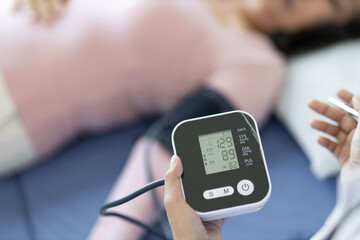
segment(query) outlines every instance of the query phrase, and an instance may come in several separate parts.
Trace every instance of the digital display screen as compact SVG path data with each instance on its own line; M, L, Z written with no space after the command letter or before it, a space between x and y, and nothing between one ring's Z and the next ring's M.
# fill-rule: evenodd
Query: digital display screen
M197 136L199 140L202 156L203 162L205 169L206 175L215 173L222 172L239 168L239 163L237 158L233 139L232 135L231 130L226 130Z

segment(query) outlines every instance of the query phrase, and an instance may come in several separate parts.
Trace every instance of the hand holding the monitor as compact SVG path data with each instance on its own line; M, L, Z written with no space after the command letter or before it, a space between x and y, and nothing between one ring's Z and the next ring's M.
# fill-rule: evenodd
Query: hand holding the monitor
M184 199L182 192L180 179L183 171L182 163L179 157L174 155L171 160L170 167L165 176L165 191L164 202L170 224L173 234L174 239L212 239L222 239L221 234L221 229L226 219L222 219L206 222L202 222L197 213L188 205Z

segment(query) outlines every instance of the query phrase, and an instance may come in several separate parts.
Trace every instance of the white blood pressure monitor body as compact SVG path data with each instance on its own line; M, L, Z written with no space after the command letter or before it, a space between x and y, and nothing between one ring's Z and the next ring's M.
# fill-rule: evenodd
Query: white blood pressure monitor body
M224 113L186 120L179 123L172 132L172 141L174 153L180 157L183 165L182 188L187 203L198 213L201 219L207 221L253 212L261 209L270 197L271 191L271 184L256 122L250 114L242 111L232 111Z

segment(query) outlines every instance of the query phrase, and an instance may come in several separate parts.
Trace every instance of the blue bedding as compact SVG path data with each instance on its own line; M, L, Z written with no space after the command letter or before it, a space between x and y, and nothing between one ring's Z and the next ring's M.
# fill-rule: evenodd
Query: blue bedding
M95 221L101 206L104 202L116 178L124 165L135 139L145 131L150 123L144 121L95 136L83 137L72 143L47 161L21 174L0 181L0 240L44 240L85 239ZM251 239L255 240L268 239L286 240L299 239L308 239L321 225L335 204L335 179L320 181L314 178L309 169L309 162L299 147L288 133L276 119L272 118L261 132L264 149L268 164L273 190L269 201L260 212L229 218L223 229L223 239ZM145 236L147 240L156 238L150 236Z

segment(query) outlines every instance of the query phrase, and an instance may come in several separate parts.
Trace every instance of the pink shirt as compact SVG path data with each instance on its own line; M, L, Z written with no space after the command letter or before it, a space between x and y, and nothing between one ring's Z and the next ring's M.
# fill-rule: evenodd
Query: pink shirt
M41 156L48 154L81 131L95 131L131 121L149 114L167 111L187 95L201 87L208 86L216 89L221 92L232 102L235 107L250 112L261 124L268 114L284 78L284 69L282 60L265 36L254 33L235 34L221 26L204 3L199 0L184 1L178 0L123 0L119 1L85 0L71 0L63 18L50 28L42 25L32 23L26 16L9 12L0 17L0 68L21 120L37 152Z

